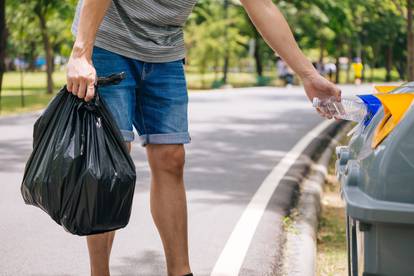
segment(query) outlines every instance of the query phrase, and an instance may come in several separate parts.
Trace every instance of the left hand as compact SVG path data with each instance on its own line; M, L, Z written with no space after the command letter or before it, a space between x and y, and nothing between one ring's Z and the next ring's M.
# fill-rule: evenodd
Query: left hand
M306 94L311 102L316 97L322 100L333 97L336 101L341 101L341 90L335 85L317 73L312 74L307 76L302 79L306 93ZM330 119L332 118L331 114L323 113L320 109L318 111L321 115Z

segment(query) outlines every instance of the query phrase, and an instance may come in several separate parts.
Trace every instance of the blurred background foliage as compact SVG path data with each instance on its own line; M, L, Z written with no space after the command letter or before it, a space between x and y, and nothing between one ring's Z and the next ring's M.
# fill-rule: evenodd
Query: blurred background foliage
M414 80L414 39L412 21L412 0L277 0L276 3L288 20L298 42L309 58L316 63L335 63L338 69L333 80L340 84L353 82L352 66L348 65L356 58L360 58L364 65L363 78L367 81L383 81ZM1 95L9 97L1 106L8 108L26 104L22 95L50 94L64 84L64 65L70 53L73 39L70 29L77 2L76 0L0 0L0 85ZM187 77L190 89L214 88L229 84L236 87L245 86L277 84L276 55L265 43L248 18L240 3L235 0L199 0L185 27L187 52Z

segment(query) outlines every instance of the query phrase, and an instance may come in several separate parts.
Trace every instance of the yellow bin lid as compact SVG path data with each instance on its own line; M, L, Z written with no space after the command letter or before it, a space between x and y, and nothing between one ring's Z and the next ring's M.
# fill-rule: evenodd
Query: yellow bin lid
M375 95L381 102L384 108L384 117L378 126L375 133L372 143L372 147L375 148L389 135L398 124L401 120L411 105L414 99L414 94L405 93L407 94L377 94Z
M388 93L394 90L400 86L390 86L382 85L380 86L376 86L374 87L378 94L379 93Z

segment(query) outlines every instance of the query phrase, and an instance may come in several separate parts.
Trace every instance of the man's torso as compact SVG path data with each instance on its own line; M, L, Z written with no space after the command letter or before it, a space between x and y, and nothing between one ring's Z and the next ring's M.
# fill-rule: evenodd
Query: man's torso
M98 31L95 44L97 46L121 55L147 62L168 62L184 58L185 52L183 32L183 27L197 0L113 0ZM72 29L75 34L77 33L80 9L83 0L79 0L77 10Z

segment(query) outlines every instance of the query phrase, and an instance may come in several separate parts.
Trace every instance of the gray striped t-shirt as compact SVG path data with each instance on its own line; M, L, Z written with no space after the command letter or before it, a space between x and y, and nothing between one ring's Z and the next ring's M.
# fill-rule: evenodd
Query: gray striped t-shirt
M109 51L128 57L142 61L157 63L174 61L185 58L185 51L183 27L197 0L113 0L98 31L95 43L95 45ZM75 36L77 32L80 12L82 4L82 0L79 0L76 13L72 27L72 31Z

